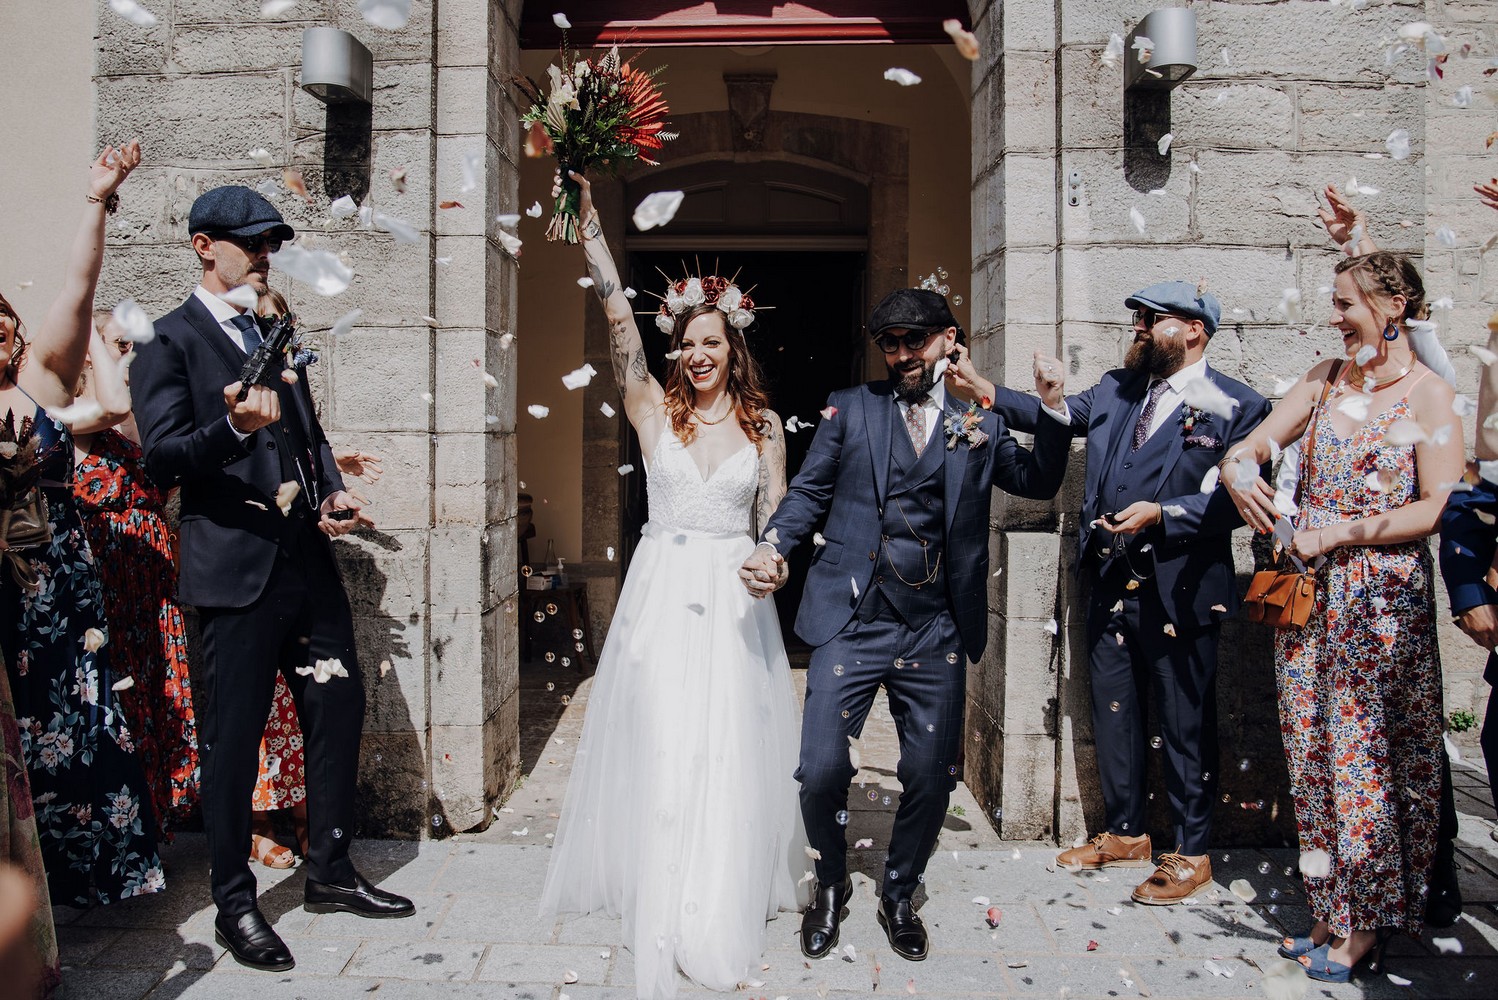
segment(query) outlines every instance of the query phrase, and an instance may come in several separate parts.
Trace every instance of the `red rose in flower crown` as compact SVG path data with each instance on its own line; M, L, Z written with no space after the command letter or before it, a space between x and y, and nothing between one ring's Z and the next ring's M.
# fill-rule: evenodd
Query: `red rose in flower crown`
M669 285L656 318L656 325L661 332L669 334L674 328L677 317L689 310L702 305L713 306L725 314L726 322L740 332L754 322L756 306L749 294L741 291L732 281L717 275L708 275L701 277L690 277L678 280Z

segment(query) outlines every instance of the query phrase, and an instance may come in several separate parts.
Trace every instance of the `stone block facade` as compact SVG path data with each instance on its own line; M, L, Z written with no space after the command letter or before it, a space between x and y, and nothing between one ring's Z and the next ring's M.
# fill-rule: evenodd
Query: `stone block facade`
M1122 67L1105 67L1099 57L1111 33L1123 35L1158 3L1151 0L985 1L969 4L985 57L973 66L973 244L975 356L996 380L1023 386L1035 348L1055 353L1068 363L1069 387L1084 388L1121 360L1127 339L1124 296L1159 279L1201 280L1223 300L1227 314L1208 354L1212 365L1272 396L1276 381L1296 375L1341 346L1323 325L1335 254L1314 216L1320 188L1355 177L1380 191L1361 198L1380 246L1421 255L1431 299L1453 295L1457 309L1435 315L1459 373L1459 391L1475 394L1476 366L1465 347L1486 340L1483 325L1498 299L1493 260L1480 246L1495 227L1470 198L1470 185L1493 172L1480 162L1486 136L1498 128L1491 101L1457 109L1451 95L1465 83L1480 92L1485 59L1450 57L1443 80L1432 81L1418 52L1387 66L1383 52L1401 24L1426 19L1454 41L1491 52L1494 28L1477 3L1391 3L1359 11L1323 3L1197 2L1198 71L1169 96L1168 113L1145 148L1128 148ZM983 662L970 668L966 780L1004 837L1070 839L1100 828L1079 596L1068 566L1074 551L1083 454L1077 451L1067 487L1051 505L1002 498L994 505L994 561L1005 570L990 583L991 643ZM1271 634L1262 628L1234 621L1225 626L1219 675L1222 753L1217 839L1224 844L1294 841L1275 704ZM1448 708L1482 709L1481 655L1451 626L1442 625ZM1384 139L1397 127L1409 130L1412 154L1400 162L1387 156ZM1292 329L1278 308L1286 289L1299 290L1305 319ZM1155 774L1151 830L1169 830L1162 785ZM1457 247L1441 246L1432 234L1443 223L1457 232ZM1167 157L1148 147L1167 129L1173 136ZM1253 565L1246 538L1237 539L1240 571ZM1067 181L1079 178L1077 206L1067 204ZM1141 233L1129 217L1136 207L1146 222Z
M335 544L356 615L364 683L370 693L361 769L362 833L421 837L480 827L519 772L514 452L515 356L501 338L514 330L516 264L493 239L493 215L514 208L518 149L508 77L516 69L518 3L445 0L433 24L433 4L415 3L411 23L398 33L375 29L360 17L355 0L305 0L275 18L260 17L260 0L178 0L156 7L161 22L147 32L127 25L100 3L96 80L100 142L140 137L147 154L111 240L99 301L133 297L158 316L191 292L195 272L186 232L186 216L194 197L215 184L278 182L275 202L308 244L337 253L356 273L348 291L327 300L273 273L272 283L287 294L323 355L310 374L322 421L334 443L356 445L385 456L385 480L368 489L378 527ZM314 24L352 31L374 55L374 99L366 134L367 156L354 179L324 171L350 137L336 129L339 117L299 87L301 31ZM368 193L374 207L412 225L420 234L413 245L326 215L332 198ZM310 205L279 186L282 166L300 167L312 196ZM476 154L484 165L479 189L460 193L462 158ZM331 337L332 321L354 308L363 311L352 331ZM247 155L256 147L269 150L275 165L262 168ZM390 175L404 168L407 188L399 194ZM500 387L486 390L480 369L495 376ZM461 200L462 209L440 209L444 200Z

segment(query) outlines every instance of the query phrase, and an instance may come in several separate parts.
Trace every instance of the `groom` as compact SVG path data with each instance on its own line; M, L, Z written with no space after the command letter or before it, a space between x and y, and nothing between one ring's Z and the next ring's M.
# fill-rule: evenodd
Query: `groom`
M816 647L808 669L798 778L802 811L811 845L818 853L814 890L801 927L801 948L809 958L820 958L837 946L841 916L853 888L846 867L847 798L854 772L848 742L860 734L880 684L885 686L900 735L901 753L897 773L902 789L887 856L877 917L897 955L916 962L926 957L928 936L911 902L944 820L957 769L964 711L965 662L980 657L986 642L990 491L993 486L1030 498L1052 498L1065 475L1070 433L1060 415L1038 426L1033 454L1020 446L995 413L951 399L935 367L955 349L959 330L943 295L909 287L889 293L870 316L869 330L884 356L891 378L834 392L803 465L739 575L753 594L763 597L785 583L784 558L826 513L825 541L813 556L796 625L797 635ZM1061 368L1037 366L1037 386L1047 406L1064 407L1062 385L1041 375Z

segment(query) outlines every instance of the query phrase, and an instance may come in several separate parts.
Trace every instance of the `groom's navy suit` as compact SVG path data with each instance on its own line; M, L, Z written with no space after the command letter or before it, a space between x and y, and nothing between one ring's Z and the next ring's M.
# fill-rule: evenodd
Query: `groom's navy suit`
M238 916L256 906L255 880L247 864L251 842L251 798L258 766L258 748L273 698L275 673L281 671L294 697L305 742L311 878L343 884L355 873L347 855L354 825L355 781L365 699L355 651L351 613L327 537L317 529L319 502L344 487L304 382L277 384L282 419L240 439L228 422L222 389L237 380L248 355L195 295L155 324L155 340L138 345L131 382L147 469L156 482L181 486L179 598L198 607L202 623L202 652L194 663L193 690L202 751L203 813L210 851L212 892L221 913ZM349 675L314 684L294 669L336 657ZM303 487L284 515L275 502L280 484L295 480Z
M986 645L990 499L992 486L1032 498L1051 498L1064 478L1071 431L1058 420L1046 420L1037 427L1034 452L1021 448L996 414L975 409L973 434L955 438L938 422L918 456L888 380L834 392L827 401L836 413L822 421L800 470L763 535L783 555L807 538L817 520L826 513L825 541L813 556L796 624L796 634L816 647L807 674L799 780L804 818L811 845L821 853L815 871L821 886L840 884L846 875L845 810L852 776L848 740L859 736L879 685L884 684L902 744L897 775L903 789L889 846L882 894L893 900L908 899L920 880L944 818L955 778L963 721L966 659L977 659ZM934 395L953 426L962 425L966 409L938 388Z
M1204 494L1199 489L1210 470L1269 413L1270 406L1258 392L1207 367L1204 376L1240 404L1229 418L1206 414L1187 429L1180 404L1136 451L1133 445L1151 378L1123 369L1107 372L1096 386L1067 398L1073 434L1087 438L1085 490L1079 533L1078 575L1091 582L1087 622L1092 691L1092 716L1108 832L1131 837L1145 833L1147 714L1140 697L1145 675L1156 678L1157 702L1167 759L1166 785L1176 822L1174 849L1191 856L1208 850L1217 766L1215 671L1220 621L1232 615L1240 603L1229 536L1243 522L1223 487ZM1141 500L1162 504L1163 521L1133 537L1110 534L1092 523ZM1042 428L1054 421L1042 415L1038 399L999 386L993 408L1018 429Z

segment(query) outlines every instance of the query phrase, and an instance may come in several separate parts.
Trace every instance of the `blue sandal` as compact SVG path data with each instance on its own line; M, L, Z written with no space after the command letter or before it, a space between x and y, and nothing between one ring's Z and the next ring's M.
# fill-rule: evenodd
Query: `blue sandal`
M1282 957L1293 961L1313 951L1318 946L1308 931L1306 935L1298 936L1291 936L1287 939L1293 942L1288 946L1282 942L1276 952Z
M1352 968L1329 959L1330 942L1314 948L1303 956L1309 959L1309 963L1300 962L1309 978L1322 982L1333 983L1348 983L1351 977Z

